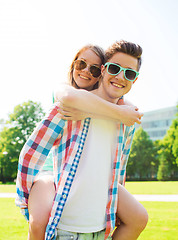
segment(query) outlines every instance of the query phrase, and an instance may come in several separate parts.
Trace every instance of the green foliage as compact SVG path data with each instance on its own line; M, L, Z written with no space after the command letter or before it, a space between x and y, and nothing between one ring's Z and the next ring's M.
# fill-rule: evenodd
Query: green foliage
M158 153L159 153L159 161L160 163L158 171L158 179L163 181L166 180L173 179L176 175L178 172L178 115L173 121L163 140L160 141L160 149Z
M135 134L129 159L127 169L127 179L137 179L141 180L144 179L148 180L149 179L156 178L163 181L168 180L174 180L178 178L178 114L173 121L163 140L158 140L154 142L150 140L148 134L141 128L138 129Z
M10 114L8 122L6 127L4 127L0 133L0 171L1 169L0 176L0 180L4 182L8 180L12 180L15 179L17 171L18 159L21 150L24 144L36 125L37 122L39 122L44 114L40 104L32 101L28 101L20 105L18 105L14 108L14 112Z
M174 131L173 135L174 137L173 136L172 147L172 151L175 158L175 161L178 167L178 117L173 121L172 128L173 133Z
M9 115L9 123L13 124L13 125L18 127L19 131L20 129L22 133L26 140L32 132L37 123L41 120L44 115L44 113L40 103L38 103L31 101L27 101L29 102L24 102L23 104L19 105L16 106L13 113Z
M158 169L157 178L160 182L161 180L164 181L169 180L170 176L169 166L168 162L163 155L161 159L160 157L160 164Z
M156 156L156 149L153 143L149 138L148 134L140 127L140 128L136 130L132 145L131 151L127 167L127 177L130 178L147 179L155 177L155 175L157 171L158 166L158 162Z

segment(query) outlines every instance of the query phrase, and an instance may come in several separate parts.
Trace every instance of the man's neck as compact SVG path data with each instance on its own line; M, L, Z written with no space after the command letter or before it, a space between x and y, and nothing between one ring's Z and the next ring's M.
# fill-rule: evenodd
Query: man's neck
M117 98L112 98L109 96L108 95L108 94L101 90L100 86L99 88L92 91L91 92L104 99L105 100L110 102L113 103L117 104L117 103L119 99L119 97Z

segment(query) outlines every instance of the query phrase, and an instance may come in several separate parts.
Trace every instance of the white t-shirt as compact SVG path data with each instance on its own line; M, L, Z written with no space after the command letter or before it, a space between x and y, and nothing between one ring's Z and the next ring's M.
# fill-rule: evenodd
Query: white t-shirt
M78 168L66 203L59 223L58 228L68 231L85 233L96 232L101 230L106 227L106 207L108 200L108 190L111 183L112 169L112 164L116 146L116 123L112 121L99 119L91 119L89 130L82 154Z

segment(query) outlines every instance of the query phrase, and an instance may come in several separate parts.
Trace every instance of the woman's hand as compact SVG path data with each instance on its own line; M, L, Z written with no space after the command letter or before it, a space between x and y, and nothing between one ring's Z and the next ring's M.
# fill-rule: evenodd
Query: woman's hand
M58 111L60 114L61 119L66 120L71 120L75 121L82 120L90 116L89 115L89 114L85 112L83 112L75 108L68 107L61 103L62 102L58 102L55 104L59 107Z
M122 105L118 105L118 106L121 110L122 111L122 115L121 122L123 122L125 125L130 126L134 124L135 123L141 124L141 118L143 115L144 114L139 112L137 107L136 106Z

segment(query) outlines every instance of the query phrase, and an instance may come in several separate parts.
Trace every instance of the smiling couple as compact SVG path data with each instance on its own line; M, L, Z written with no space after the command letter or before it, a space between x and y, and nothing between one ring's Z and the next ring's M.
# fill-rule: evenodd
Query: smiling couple
M32 193L37 185L37 175L42 168L51 149L53 148L53 153L55 185L54 192L51 187L49 193L45 187L44 192L52 197L49 219L45 215L46 204L42 214L38 213L38 218L46 219L47 223L45 239L55 239L102 240L107 239L122 240L126 239L133 240L137 238L146 226L148 217L147 212L143 206L123 187L124 183L127 163L135 129L130 123L141 122L142 115L137 108L129 107L125 110L119 110L118 102L122 100L123 96L130 91L138 77L141 64L142 49L139 45L125 41L120 41L113 44L102 57L100 49L91 45L83 48L76 56L71 66L70 75L71 85L78 89L71 94L67 94L60 100L60 104L56 103L36 128L22 149L19 161L17 180L17 195L16 204L21 207L23 213L28 220L30 212L30 224L33 229L34 214L38 212L37 208L33 208L35 200L30 200ZM38 237L29 231L29 240L42 239ZM99 116L93 118L93 107ZM37 202L43 204L42 193ZM110 116L104 114L110 110ZM103 108L102 101L107 102ZM132 114L126 114L132 109ZM72 111L71 106L77 108ZM33 201L33 207L29 204Z

